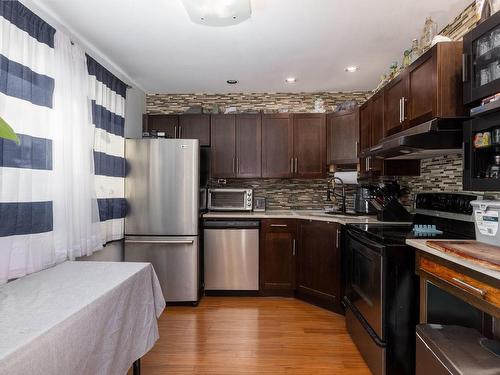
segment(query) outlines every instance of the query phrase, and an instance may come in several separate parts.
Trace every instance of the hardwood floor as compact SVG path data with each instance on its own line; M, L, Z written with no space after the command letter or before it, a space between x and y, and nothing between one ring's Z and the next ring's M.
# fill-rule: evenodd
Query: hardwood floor
M159 320L160 339L152 350L141 360L142 374L301 374L370 375L369 371L346 331L344 317L293 298L226 297L205 297L197 308L189 307L168 307Z

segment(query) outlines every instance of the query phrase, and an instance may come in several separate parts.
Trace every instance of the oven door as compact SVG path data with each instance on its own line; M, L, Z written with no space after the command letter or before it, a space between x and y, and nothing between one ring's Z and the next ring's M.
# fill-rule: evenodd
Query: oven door
M381 340L385 341L384 316L384 283L385 285L384 271L385 267L383 253L384 246L363 237L358 233L348 230L346 247L347 253L347 265L348 263L347 275L346 296L349 301L351 306L356 309L366 322Z

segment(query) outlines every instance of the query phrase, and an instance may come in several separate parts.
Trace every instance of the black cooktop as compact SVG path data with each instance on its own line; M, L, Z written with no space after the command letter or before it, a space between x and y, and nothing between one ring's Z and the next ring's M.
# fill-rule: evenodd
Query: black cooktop
M406 239L457 239L457 234L444 231L439 234L422 233L413 231L414 226L409 224L384 224L374 223L372 224L349 224L348 227L362 235L368 237L374 241L384 244L405 244Z

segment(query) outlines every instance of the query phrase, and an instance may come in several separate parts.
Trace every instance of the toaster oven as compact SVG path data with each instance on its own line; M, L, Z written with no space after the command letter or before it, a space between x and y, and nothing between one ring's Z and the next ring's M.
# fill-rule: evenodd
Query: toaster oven
M253 189L240 189L218 188L216 189L208 189L208 210L213 211L252 211L253 205Z

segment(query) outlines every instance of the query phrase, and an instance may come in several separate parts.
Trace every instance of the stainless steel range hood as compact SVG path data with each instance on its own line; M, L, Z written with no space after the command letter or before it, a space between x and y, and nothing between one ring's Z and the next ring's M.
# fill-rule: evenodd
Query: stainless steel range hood
M362 156L372 156L384 159L424 159L440 155L444 155L458 153L462 153L462 145L463 139L462 130L462 126L463 119L454 119L435 119L414 127L405 130L385 138L378 144L365 151Z

